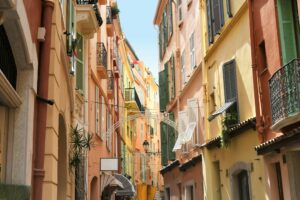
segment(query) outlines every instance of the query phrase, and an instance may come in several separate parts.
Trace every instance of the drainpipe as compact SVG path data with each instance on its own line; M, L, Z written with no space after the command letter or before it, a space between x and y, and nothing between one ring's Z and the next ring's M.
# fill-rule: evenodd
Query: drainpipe
M255 39L253 13L253 0L249 0L249 17L250 29L251 49L252 69L253 77L255 105L256 113L256 127L259 134L259 139L261 143L263 140L264 126L262 122L261 111L260 92L258 86L259 76L258 78L257 69L256 55L255 48Z
M45 175L44 164L45 142L46 125L47 113L47 104L53 105L54 101L48 100L48 87L49 69L50 59L51 37L51 30L52 16L54 8L54 2L46 0L48 1L43 1L42 16L42 22L41 26L46 29L45 41L40 44L39 55L38 77L37 94L36 106L37 110L36 112L35 129L36 130L34 139L35 145L34 151L33 174L33 200L42 200L43 180Z

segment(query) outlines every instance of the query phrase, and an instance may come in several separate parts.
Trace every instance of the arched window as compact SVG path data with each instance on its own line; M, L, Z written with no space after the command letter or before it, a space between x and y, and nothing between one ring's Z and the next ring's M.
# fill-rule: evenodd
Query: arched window
M239 162L238 161L230 170L230 174L232 197L233 200L249 200L251 199L250 180L250 176L251 166L249 163Z

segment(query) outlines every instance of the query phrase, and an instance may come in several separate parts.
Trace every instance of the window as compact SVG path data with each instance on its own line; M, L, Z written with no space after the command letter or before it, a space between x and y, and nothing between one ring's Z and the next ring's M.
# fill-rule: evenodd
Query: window
M284 196L283 189L282 180L281 171L280 162L277 162L273 165L275 165L276 175L277 180L277 184L278 194L279 200L284 200Z
M215 190L213 192L214 198L212 199L221 200L221 184L220 167L220 162L218 161L214 161L213 164L213 170L212 179L214 180L212 180L215 184Z
M98 134L99 134L99 127L100 123L99 116L100 115L99 108L99 90L98 86L96 86L95 95L95 133Z
M182 6L182 0L177 0L178 12L178 19L179 23L181 23L183 19Z
M280 36L281 51L282 57L282 61L283 65L285 65L291 61L299 56L299 51L300 47L299 40L300 35L299 34L299 23L298 12L297 7L298 9L297 1L288 0L288 1L281 0L277 0L277 6L278 20Z
M106 108L105 103L104 96L101 96L101 130L102 132L101 137L102 141L105 137L103 134L105 131L105 124Z
M215 94L213 91L210 95L209 104L209 112L211 113L215 111L215 105L216 107L215 98Z
M173 21L172 4L172 0L169 0L167 5L166 5L162 16L162 20L160 25L159 26L159 39L160 59L162 60L164 54L169 42L171 36L173 32Z
M84 56L84 49L83 38L81 35L77 34L77 43L75 55L76 57L76 89L83 93L84 85L84 60L83 62Z
M223 69L224 87L225 103L231 103L229 107L227 108L226 113L226 119L225 123L227 123L227 127L233 126L239 122L238 107L237 96L237 92L236 73L236 68L235 61L233 60L228 62L223 65Z
M165 198L166 200L170 200L171 196L170 195L170 188L166 188L165 191Z
M185 67L185 51L183 51L181 57L181 82L182 90L186 82L186 78Z
M248 177L248 172L245 170L243 170L236 175L237 176L237 180L239 189L238 188L239 195L239 199L242 200L250 200L249 184Z
M213 43L213 37L216 35L220 33L221 28L224 24L224 13L223 0L207 0L207 10L208 32L208 36L209 44Z
M110 133L107 133L106 138L106 145L109 150L111 150L112 142L112 135L111 131L108 132ZM108 110L107 112L107 116L106 120L107 124L107 129L106 129L107 131L110 130L111 126L112 124L112 116L110 112Z
M267 59L266 52L265 43L263 40L259 45L260 60L259 61L261 72L262 74L267 68Z
M194 31L191 36L189 42L190 40L190 57L191 71L193 71L193 70L196 65L195 49L194 38Z
M194 200L194 189L193 185L188 185L190 186L186 186L185 193L185 199L188 200Z

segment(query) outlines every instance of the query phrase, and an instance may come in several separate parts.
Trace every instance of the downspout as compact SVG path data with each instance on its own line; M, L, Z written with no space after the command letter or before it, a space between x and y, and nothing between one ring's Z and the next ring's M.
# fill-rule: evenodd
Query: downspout
M37 95L36 104L37 112L36 119L34 122L34 126L36 127L35 140L34 156L33 169L33 200L42 200L43 184L43 180L45 175L44 164L45 142L46 125L47 113L47 104L53 105L53 101L48 100L48 85L49 71L50 59L51 37L51 32L52 16L54 8L54 2L46 0L47 1L43 1L42 16L42 22L41 26L46 29L45 40L44 42L40 44L39 55L38 76Z
M256 127L259 134L259 138L260 142L264 141L263 136L264 130L264 126L262 122L261 113L261 109L260 104L261 106L260 100L260 96L259 92L258 85L259 78L257 74L257 64L256 60L255 43L255 39L253 13L253 0L249 0L249 17L250 29L251 49L252 69L253 78L254 96L255 100L256 118Z

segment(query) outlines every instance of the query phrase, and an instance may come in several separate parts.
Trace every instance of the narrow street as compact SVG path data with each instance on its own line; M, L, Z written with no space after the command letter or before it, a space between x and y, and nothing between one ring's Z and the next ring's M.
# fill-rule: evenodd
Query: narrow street
M300 0L78 0L0 0L0 200L300 200L300 56Z

